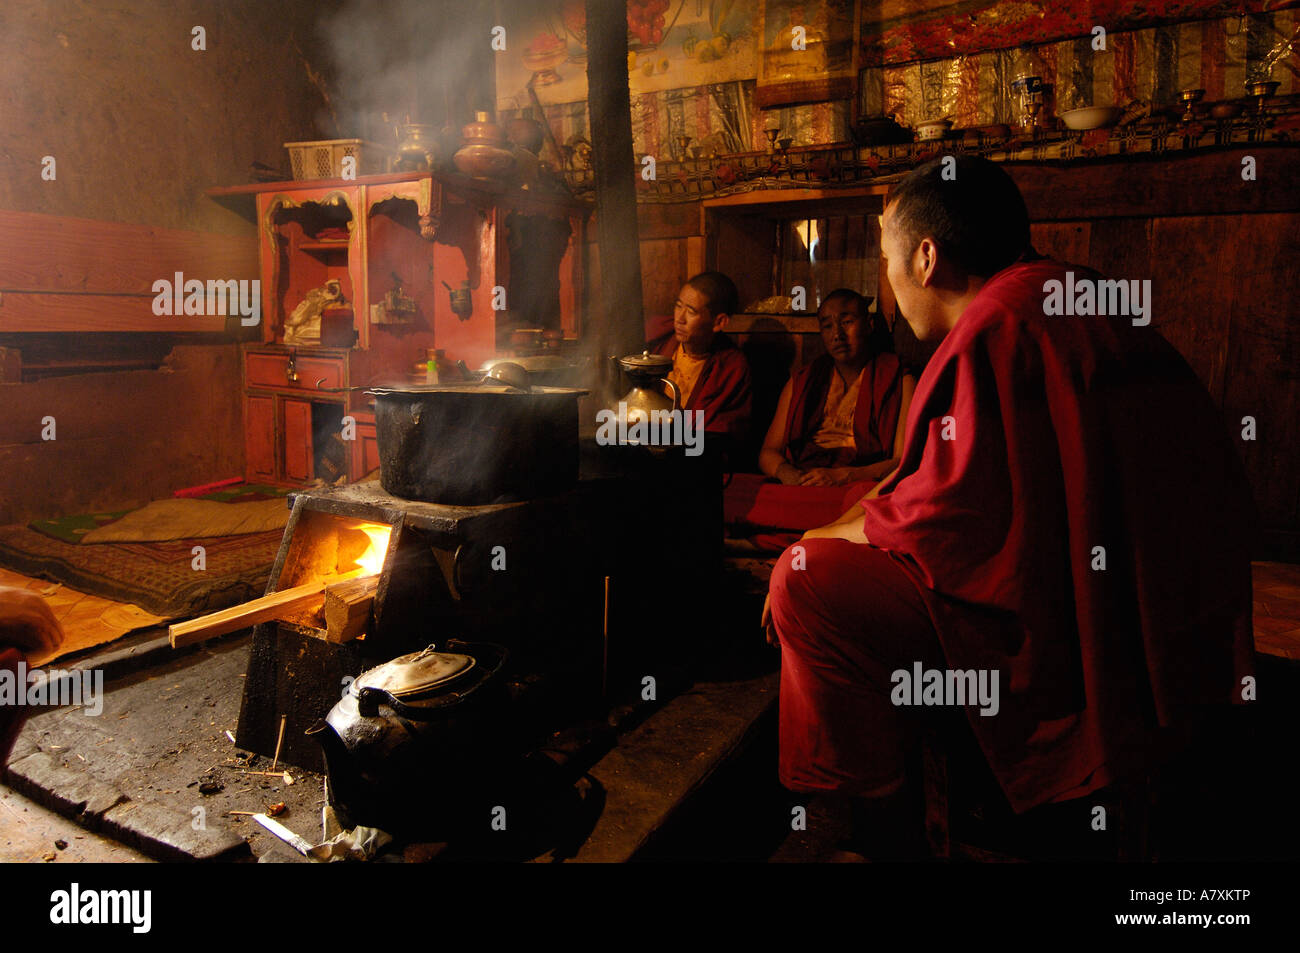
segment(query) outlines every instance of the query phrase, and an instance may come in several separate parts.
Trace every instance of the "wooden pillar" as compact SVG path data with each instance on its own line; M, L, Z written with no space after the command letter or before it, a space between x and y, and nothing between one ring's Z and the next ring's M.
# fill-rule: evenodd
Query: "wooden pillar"
M627 62L626 0L586 0L589 106L599 251L601 312L596 316L597 342L603 356L637 353L645 342L635 185L639 169L633 149Z

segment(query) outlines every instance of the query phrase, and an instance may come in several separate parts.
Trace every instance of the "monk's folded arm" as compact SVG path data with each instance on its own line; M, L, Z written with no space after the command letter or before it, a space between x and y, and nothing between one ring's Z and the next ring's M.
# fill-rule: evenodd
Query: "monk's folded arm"
M900 457L896 457L878 461L866 466L848 468L848 478L844 483L852 483L867 480L881 480L884 476L893 472L900 462Z
M781 482L797 482L798 469L789 463L786 453L786 436L789 408L792 390L791 383L787 381L781 393L775 413L764 440L758 459L760 470L769 477L781 479L781 471L783 467L793 472L787 474L787 479Z

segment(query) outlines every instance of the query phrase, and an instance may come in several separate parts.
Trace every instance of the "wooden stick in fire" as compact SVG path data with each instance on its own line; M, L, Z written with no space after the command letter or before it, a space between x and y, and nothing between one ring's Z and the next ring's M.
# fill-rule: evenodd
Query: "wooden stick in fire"
M254 600L188 621L169 626L169 637L173 649L297 612L319 609L323 605L326 586L363 575L365 569L358 568L347 572L321 578L313 582L272 593Z
M279 727L277 741L273 759L272 772L274 772L278 764L278 759L282 744L287 720L287 715L282 715Z

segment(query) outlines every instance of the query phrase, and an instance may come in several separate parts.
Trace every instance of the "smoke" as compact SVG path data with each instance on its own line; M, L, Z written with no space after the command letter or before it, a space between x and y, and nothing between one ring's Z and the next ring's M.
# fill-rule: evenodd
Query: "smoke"
M517 20L509 11L529 9L537 0L343 0L333 12L322 16L318 26L323 46L328 52L339 138L362 137L391 147L395 142L395 128L408 114L412 122L459 125L470 120L475 109L494 111L496 57L491 32L499 16L508 28ZM573 360L568 372L543 377L544 383L587 388L593 395L584 399L581 420L594 433L594 413L626 391L628 384L610 359L632 349L609 341L604 352L598 325L628 306L631 297L640 311L638 295L619 295L600 288L589 276L581 346L563 350ZM409 382L401 378L385 383L399 388ZM508 44L523 41L510 34Z
M409 115L412 122L440 123L468 121L475 109L491 108L493 67L490 26L484 18L492 15L492 5L434 0L345 0L341 8L323 18L318 27L330 56L341 137L363 136L391 146L394 138L394 126ZM386 129L380 115L387 113L390 123Z

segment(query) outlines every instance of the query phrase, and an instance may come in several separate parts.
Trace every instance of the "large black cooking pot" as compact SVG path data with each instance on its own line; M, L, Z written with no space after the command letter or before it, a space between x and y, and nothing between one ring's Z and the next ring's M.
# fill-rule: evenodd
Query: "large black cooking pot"
M581 389L537 386L525 389L490 382L373 388L381 483L386 492L403 498L458 505L478 505L564 493L576 483L578 471L578 399L587 392Z

